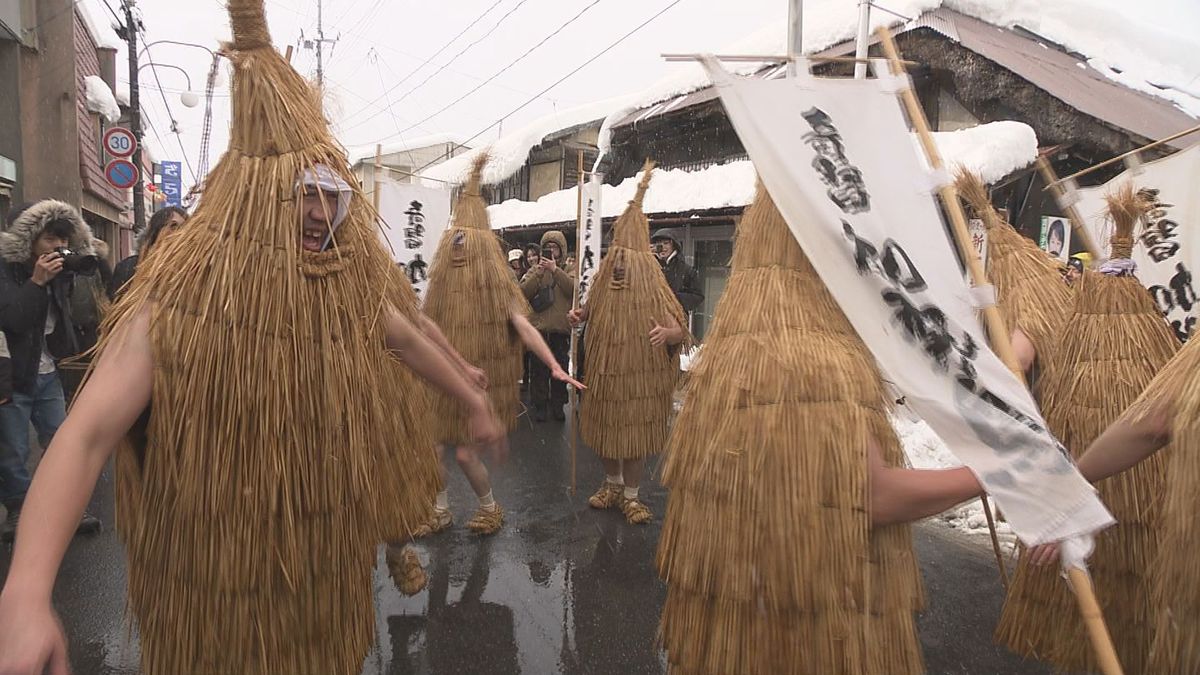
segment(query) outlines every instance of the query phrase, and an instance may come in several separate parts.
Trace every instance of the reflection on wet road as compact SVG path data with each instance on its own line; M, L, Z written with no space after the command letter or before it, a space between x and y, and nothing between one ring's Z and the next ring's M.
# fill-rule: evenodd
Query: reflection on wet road
M506 524L498 534L482 539L464 528L477 503L451 457L450 495L456 526L417 545L430 580L427 589L411 599L401 596L388 575L381 556L375 573L377 644L364 665L364 675L540 674L665 674L665 660L656 645L657 619L666 592L654 569L654 555L667 493L655 482L643 487L643 498L657 518L647 527L628 526L618 511L596 512L585 501L604 476L599 463L586 448L580 448L578 495L568 495L570 459L564 424L545 423L534 429L525 421L512 438L512 457L506 465L493 469L494 494L506 511ZM991 644L991 636L1003 599L987 540L959 535L934 524L913 529L926 584L929 609L920 617L921 635L930 674L1042 674L1050 671L1022 661ZM98 536L76 538L69 551L53 595L70 637L72 666L78 675L121 675L138 673L137 645L124 620L124 557L112 524L111 472L106 472L93 500L93 512L103 517L107 530ZM11 552L0 550L0 575L6 575Z

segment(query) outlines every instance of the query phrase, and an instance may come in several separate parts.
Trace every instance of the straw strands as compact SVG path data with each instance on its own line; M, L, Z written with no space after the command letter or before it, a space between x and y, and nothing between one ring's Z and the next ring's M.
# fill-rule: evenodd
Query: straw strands
M687 320L650 248L648 220L641 208L654 165L647 161L635 196L615 225L613 244L598 268L589 300L589 325L586 335L585 354L589 388L582 402L581 431L584 441L605 459L640 459L661 451L666 441L673 395L679 376L679 346L653 346L648 335L655 321L664 326L670 319L683 328Z
M118 454L117 513L129 563L129 603L140 633L143 672L153 675L189 672L356 674L375 635L371 581L377 542L385 536L410 529L424 516L437 481L419 389L392 378L400 368L388 368L383 319L397 301L393 264L379 242L372 208L356 189L332 249L318 254L300 250L298 178L316 165L326 165L351 185L356 183L325 124L313 90L270 46L260 0L229 0L235 40L228 51L235 68L231 149L209 175L208 188L188 226L155 248L108 319L99 352L120 348L125 332L147 330L155 364L150 415Z
M956 187L975 215L984 221L988 237L987 276L996 289L998 305L1008 331L1021 330L1036 348L1038 370L1045 370L1053 360L1057 339L1072 303L1073 291L1064 281L1056 262L1030 240L1016 232L1000 215L992 205L983 182L973 173L960 169L956 177ZM1033 381L1035 395L1040 393L1040 378Z
M1200 476L1200 340L1190 340L1149 385L1130 411L1130 417L1137 417L1164 406L1171 414L1171 443L1157 454L1167 453L1159 534L1159 550L1152 569L1152 603L1148 619L1153 638L1147 673L1200 673L1200 570L1195 532L1196 513L1200 510L1200 493L1196 489Z
M528 316L530 308L509 267L499 240L489 227L485 203L481 196L481 174L488 157L482 154L477 160L469 179L455 206L451 223L443 235L431 266L425 313L437 324L454 347L468 362L485 371L489 380L488 396L499 421L511 431L515 427L520 405L518 387L522 372L523 344L510 323L513 312ZM435 394L433 408L437 413L433 431L438 440L454 444L469 444L466 411L460 403L444 395Z
M924 672L912 613L922 605L922 594L907 526L869 527L866 447L870 439L879 445L888 465L903 464L902 450L888 420L884 389L875 362L798 246L762 185L740 223L730 278L702 354L691 373L684 405L670 437L663 481L671 490L657 558L658 571L669 587L659 633L674 673L900 675Z
M1044 381L1042 408L1049 427L1074 456L1078 456L1130 406L1179 349L1179 342L1145 289L1134 276L1109 276L1088 270L1078 281L1074 309L1059 337L1059 348ZM1131 674L1161 672L1146 667L1152 635L1149 569L1158 549L1161 500L1167 458L1161 453L1096 486L1118 524L1098 537L1090 564L1098 597L1125 671ZM997 639L1018 653L1043 659L1066 671L1097 669L1075 603L1053 566L1033 568L1023 558L997 630ZM1112 248L1115 259L1129 258L1133 228L1142 210L1131 188L1111 197L1109 213L1116 225Z

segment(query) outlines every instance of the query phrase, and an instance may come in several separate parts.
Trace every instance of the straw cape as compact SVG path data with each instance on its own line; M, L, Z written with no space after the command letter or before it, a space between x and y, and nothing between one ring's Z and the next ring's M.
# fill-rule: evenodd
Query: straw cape
M666 441L673 394L679 377L679 346L653 346L648 336L654 322L666 324L668 317L682 327L686 325L684 311L672 292L654 254L650 251L649 224L641 205L653 171L653 163L647 162L635 195L615 225L612 246L598 268L589 299L589 326L586 334L585 355L589 389L582 402L581 431L584 442L606 459L640 459L660 452Z
M1200 567L1197 563L1200 553L1195 531L1196 513L1200 511L1200 492L1195 488L1200 482L1200 340L1192 338L1150 384L1128 414L1134 420L1166 402L1172 412L1171 443L1157 454L1167 453L1159 531L1159 550L1152 567L1152 604L1146 619L1154 636L1146 673L1200 673Z
M437 324L454 347L468 362L485 371L489 381L488 396L498 420L510 431L515 428L520 405L519 393L524 347L510 322L512 312L528 315L531 310L508 265L499 239L491 230L481 191L481 172L488 158L483 154L477 161L456 203L451 222L441 239L432 264L424 311ZM434 424L437 440L453 444L470 443L466 411L459 402L440 394L434 396L433 409L439 412Z
M420 390L394 377L401 370L388 367L383 318L398 302L392 261L380 243L370 203L355 188L328 251L305 252L300 244L300 177L320 166L354 186L345 155L328 131L315 91L271 47L261 0L228 0L234 41L224 48L234 67L230 149L207 178L205 194L189 223L147 258L107 321L101 353L113 345L112 336L147 313L154 368L151 407L118 453L117 516L127 551L129 603L140 634L142 671L151 675L197 672L357 674L375 634L371 577L378 541L415 526L426 513L437 483Z
M1042 406L1048 425L1073 456L1078 456L1135 401L1179 349L1180 344L1145 288L1132 274L1112 275L1087 270L1078 281L1074 309L1060 335L1057 357L1046 375ZM1167 457L1161 452L1131 469L1096 485L1118 524L1096 539L1096 549L1089 562L1099 600L1124 671L1131 674L1167 672L1146 667L1153 631L1150 616L1151 565L1158 550L1160 523L1159 513ZM1017 653L1049 661L1065 671L1091 671L1097 668L1075 601L1054 566L1032 567L1023 559L1009 593L997 632L997 639ZM1102 270L1128 269L1134 226L1143 209L1131 187L1109 197L1109 213L1117 227L1111 243L1112 259Z
M740 223L729 283L721 299L701 357L694 366L682 410L670 436L663 479L671 491L657 558L659 574L669 585L660 631L673 673L904 675L924 672L913 614L924 602L908 526L871 527L868 513L867 446L874 439L888 465L903 465L902 450L889 421L883 384L874 360L799 247L763 186Z
M1072 306L1074 292L1064 281L1057 262L1027 238L1021 235L1001 217L990 201L984 184L976 175L961 169L956 178L956 187L976 217L982 219L986 227L988 252L986 270L988 278L996 289L998 305L1008 331L1020 330L1027 336L1037 351L1036 374L1040 375L1052 362L1057 339ZM1040 396L1042 377L1034 376L1031 382L1035 394Z

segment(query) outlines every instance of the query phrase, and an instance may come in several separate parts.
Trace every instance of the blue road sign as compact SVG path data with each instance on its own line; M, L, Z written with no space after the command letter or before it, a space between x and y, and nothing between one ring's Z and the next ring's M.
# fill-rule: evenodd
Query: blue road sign
M165 206L171 206L178 207L182 205L181 184L181 163L173 161L165 161L161 163L162 171L161 188L166 198L165 202Z
M126 189L131 188L136 184L139 179L139 173L136 166L132 163L123 159L114 159L107 164L104 172L106 180L112 185L119 189Z

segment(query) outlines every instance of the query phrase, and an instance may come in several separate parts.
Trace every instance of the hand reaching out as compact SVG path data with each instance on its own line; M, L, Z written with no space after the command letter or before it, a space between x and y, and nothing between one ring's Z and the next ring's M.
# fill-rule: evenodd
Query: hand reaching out
M1029 550L1028 554L1030 563L1036 566L1043 566L1054 563L1058 560L1060 547L1058 542L1039 545Z
M649 333L649 337L652 345L657 346L662 346L666 344L677 344L683 341L683 332L677 321L672 317L668 315L667 320L661 324L656 320L652 319L652 327Z
M587 387L577 380L572 377L559 367L553 369L551 374L554 379L564 382L573 387L580 390L585 390Z

